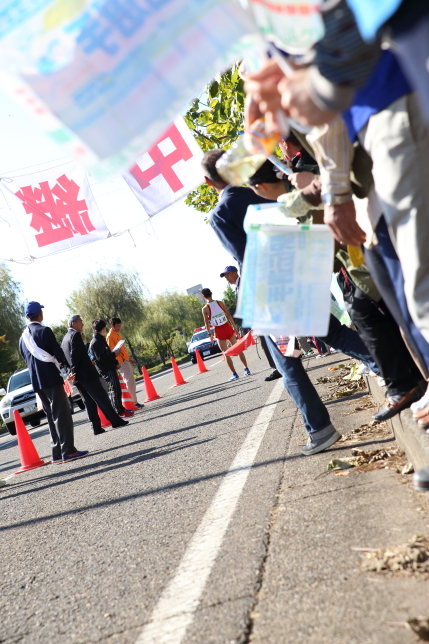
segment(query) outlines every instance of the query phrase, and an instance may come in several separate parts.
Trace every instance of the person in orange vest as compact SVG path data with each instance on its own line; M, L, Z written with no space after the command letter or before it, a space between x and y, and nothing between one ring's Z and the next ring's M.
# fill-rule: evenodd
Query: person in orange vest
M213 325L216 340L222 352L226 351L228 341L233 346L237 341L238 332L234 320L222 301L213 300L211 290L207 288L203 288L201 292L203 297L207 303L202 310L205 326L210 338L214 340L211 329ZM226 355L226 361L233 375L227 381L233 381L239 378L234 366L232 359ZM243 351L238 355L244 367L244 375L251 375Z
M134 361L131 362L124 343L116 357L119 364L119 370L124 380L129 393L133 402L138 409L143 409L144 405L137 402L136 385L132 365L135 365ZM122 340L120 333L122 323L120 317L112 317L109 321L111 327L106 337L107 344L112 351L118 342Z

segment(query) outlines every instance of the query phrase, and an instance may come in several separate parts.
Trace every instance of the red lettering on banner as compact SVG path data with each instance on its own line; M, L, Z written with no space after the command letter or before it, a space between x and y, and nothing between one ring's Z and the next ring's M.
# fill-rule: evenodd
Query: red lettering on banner
M193 154L176 126L173 123L163 134L153 146L147 152L155 164L144 171L136 164L130 169L130 173L135 179L142 190L150 186L150 181L156 177L162 175L169 185L173 192L177 192L184 187L179 178L171 167L180 160L187 161L192 158ZM164 157L158 145L168 138L170 138L176 149Z
M283 4L266 0L251 0L255 4L259 4L265 6L269 10L273 12L281 14L296 15L309 15L312 13L320 13L320 5L313 5L303 4L299 5L293 4Z
M78 200L79 187L75 182L63 175L57 179L55 186L51 189L47 181L40 182L39 187L25 186L15 193L17 197L21 199L26 213L32 215L30 226L39 232L35 236L38 246L42 247L71 238L76 234L86 235L95 230L88 214L88 207L85 200Z

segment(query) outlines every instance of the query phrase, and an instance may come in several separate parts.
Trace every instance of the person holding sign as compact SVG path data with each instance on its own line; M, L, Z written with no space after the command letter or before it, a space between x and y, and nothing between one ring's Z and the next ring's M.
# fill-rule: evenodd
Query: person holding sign
M106 337L107 344L113 353L119 349L119 351L116 355L116 358L119 364L119 370L125 382L127 388L135 405L139 410L143 409L144 405L137 402L136 387L135 379L132 367L135 363L129 359L128 353L125 347L125 343L120 334L122 323L121 319L118 317L112 317L109 321L111 327Z
M212 325L215 330L215 335L218 345L222 352L225 352L227 348L227 340L233 346L237 341L238 332L234 321L231 315L223 303L212 298L212 293L210 289L204 288L201 292L203 297L207 302L202 311L206 329L211 339L214 340L211 330ZM233 375L227 381L233 381L239 378L234 366L232 359L226 355L226 361ZM240 352L239 357L244 366L244 375L251 375L244 354Z

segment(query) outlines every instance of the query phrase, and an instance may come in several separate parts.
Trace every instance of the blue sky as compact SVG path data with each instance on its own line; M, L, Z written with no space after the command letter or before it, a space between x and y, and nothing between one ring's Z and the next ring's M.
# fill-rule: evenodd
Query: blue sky
M137 225L129 235L126 231L123 235L38 260L28 266L7 261L14 277L22 284L25 300L39 300L45 307L46 323L56 323L67 315L66 298L78 285L81 278L100 267L114 267L119 260L125 268L135 268L152 296L166 289L177 289L181 291L200 283L211 288L216 298L221 298L227 282L218 275L226 265L234 262L219 243L210 226L204 222L204 215L179 202L145 223L146 214L122 179L118 178L109 182L94 184L93 189L98 205L111 232L115 233ZM0 148L0 177L6 174L21 175L68 161L61 149L40 131L35 121L13 101L0 92L0 127L2 144ZM13 214L6 206L4 198L0 193L0 217L9 220L9 224L0 221L0 258L21 259L26 253Z

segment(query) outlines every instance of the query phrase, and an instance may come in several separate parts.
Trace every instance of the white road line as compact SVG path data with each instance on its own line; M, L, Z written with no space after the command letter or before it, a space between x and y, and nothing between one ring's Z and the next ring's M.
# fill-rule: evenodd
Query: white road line
M174 577L163 592L151 616L150 622L143 628L136 644L181 644L187 629L191 623L230 522L260 446L283 390L283 385L281 380L273 389L246 438L221 484L216 495L193 536Z

